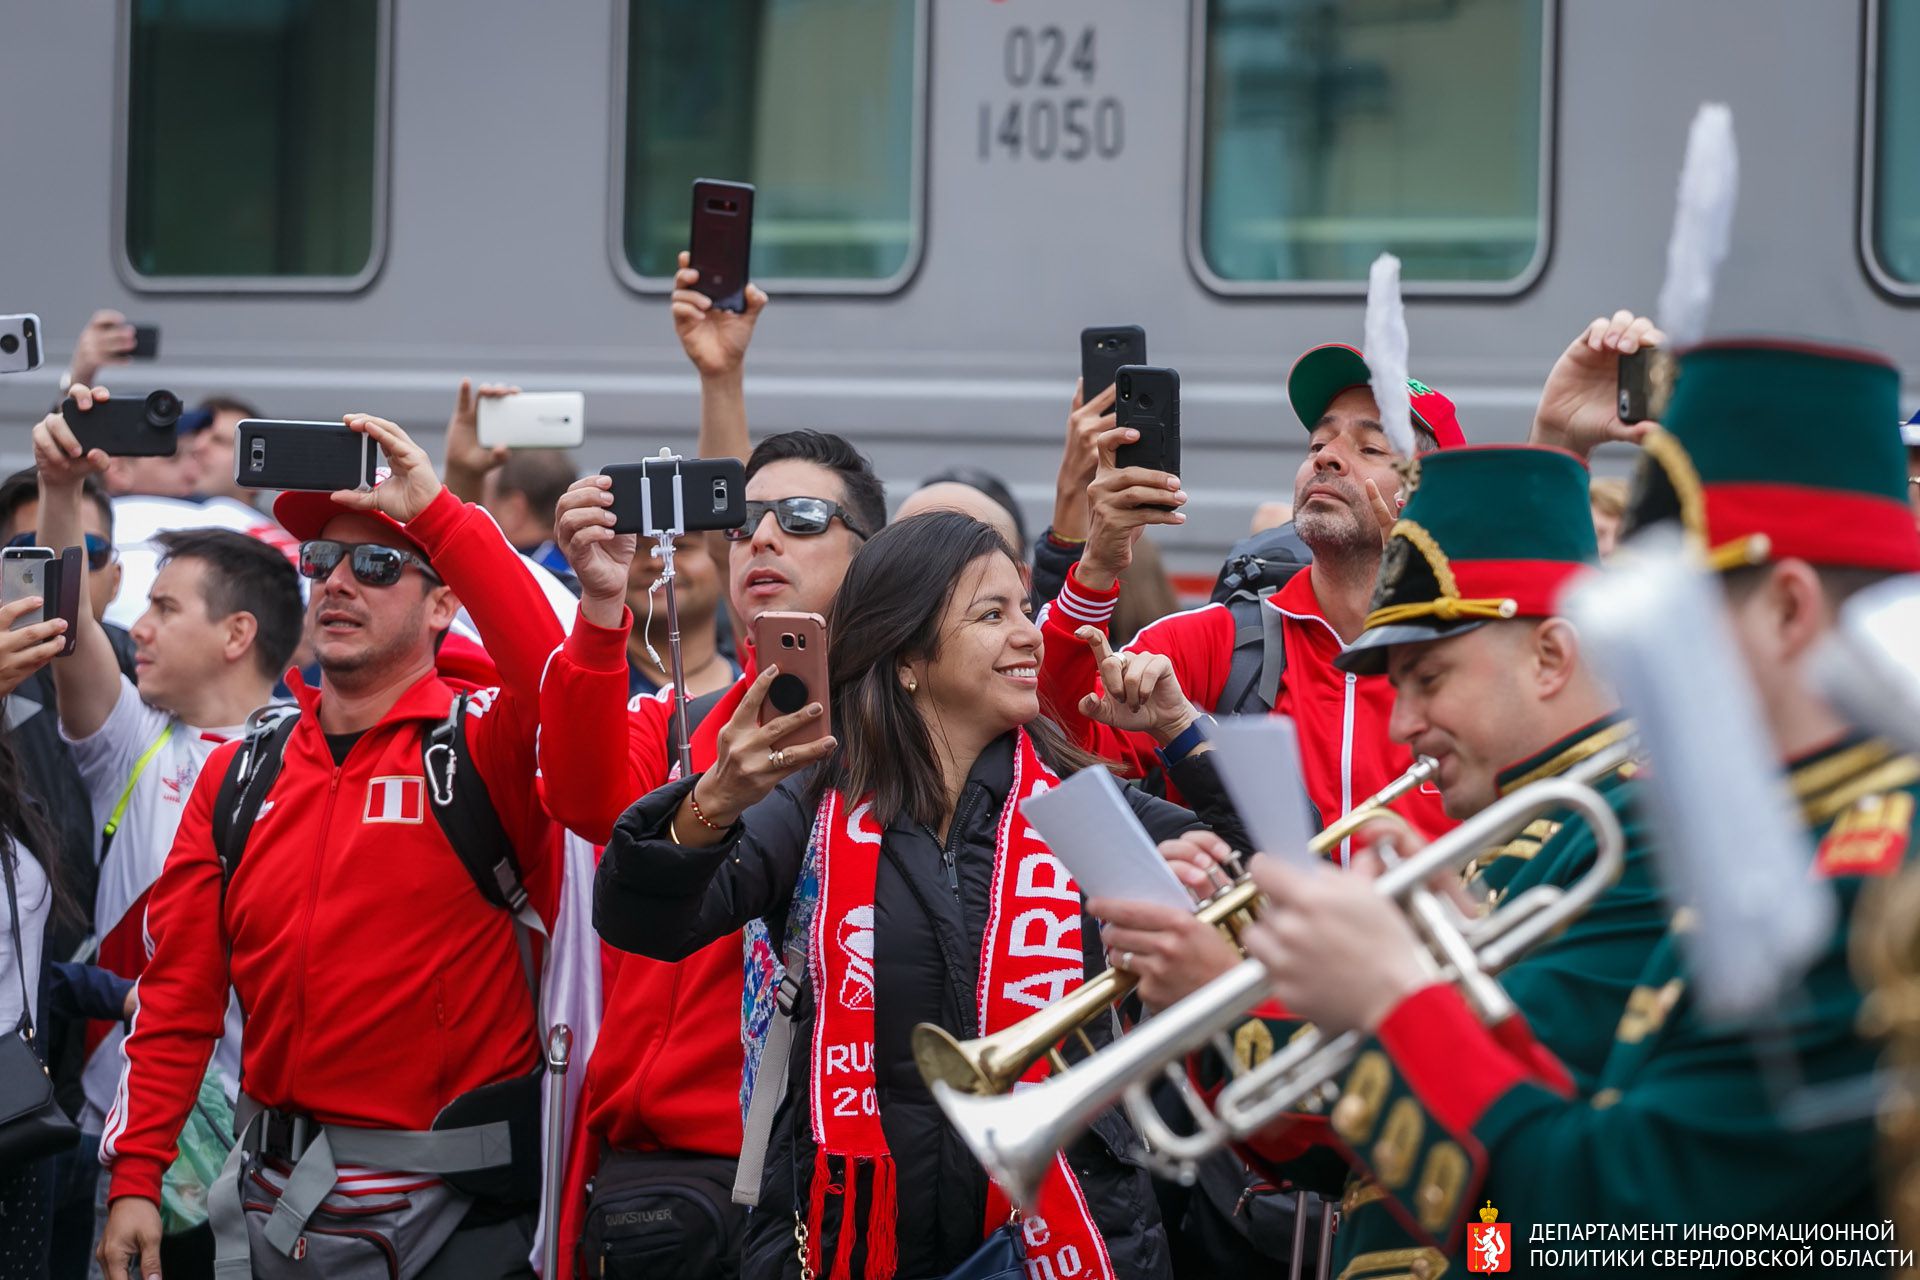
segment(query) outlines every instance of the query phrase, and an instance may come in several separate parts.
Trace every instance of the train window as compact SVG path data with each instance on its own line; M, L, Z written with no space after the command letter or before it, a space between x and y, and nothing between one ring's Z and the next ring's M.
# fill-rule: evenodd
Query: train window
M1920 84L1912 70L1920 61L1920 2L1884 0L1868 7L1870 27L1867 48L1867 100L1865 111L1868 140L1864 168L1867 190L1862 206L1865 259L1878 282L1892 293L1920 298Z
M693 179L745 180L757 186L750 261L754 279L785 292L882 293L900 288L916 266L920 241L927 0L629 0L624 9L625 87L612 232L615 269L629 285L648 292L665 289L688 237Z
M122 132L121 267L136 286L164 290L358 289L373 277L383 248L386 141L388 0L132 0L126 10L126 86Z
M1195 42L1198 143L1191 151L1189 250L1197 272L1210 287L1226 293L1364 292L1370 263L1383 249L1400 256L1409 293L1514 293L1526 287L1545 264L1550 183L1544 143L1551 137L1554 3L1550 0L1209 0L1195 12L1205 31Z

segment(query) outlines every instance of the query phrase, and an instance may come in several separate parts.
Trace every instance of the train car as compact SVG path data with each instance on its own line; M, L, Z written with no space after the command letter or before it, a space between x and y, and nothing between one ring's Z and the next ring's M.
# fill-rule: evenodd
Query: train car
M1741 148L1740 206L1715 328L1790 331L1864 342L1912 363L1920 346L1920 0L748 0L126 0L80 4L25 0L10 7L0 42L0 310L40 314L52 354L40 372L0 379L7 457L24 461L24 427L52 401L64 351L95 306L162 326L160 360L111 372L115 389L239 393L275 416L315 418L370 409L435 439L463 374L587 394L582 470L692 441L696 383L672 335L664 291L696 176L756 182L755 275L774 297L753 346L747 392L756 432L810 425L847 432L874 455L895 494L961 460L1008 475L1036 530L1047 522L1083 325L1142 324L1152 360L1181 370L1190 523L1160 538L1176 569L1206 575L1261 501L1289 497L1305 438L1283 395L1289 362L1310 344L1360 338L1367 263L1383 249L1405 261L1414 374L1451 394L1473 439L1521 439L1545 369L1576 330L1601 310L1654 305L1687 123L1702 100L1730 103Z

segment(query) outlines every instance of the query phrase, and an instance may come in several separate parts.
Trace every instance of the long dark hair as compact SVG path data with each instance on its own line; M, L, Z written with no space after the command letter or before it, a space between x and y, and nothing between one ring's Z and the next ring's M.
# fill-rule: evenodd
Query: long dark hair
M813 793L815 801L830 788L855 797L873 794L873 818L884 826L904 815L932 828L945 817L948 794L928 725L896 675L901 661L938 655L940 622L950 597L970 565L986 555L1005 555L1017 565L1019 559L995 530L970 516L953 512L932 512L890 525L862 547L852 561L830 609L828 624L834 733L840 744L817 772ZM1063 777L1099 761L1076 746L1043 715L1026 726L1042 760Z
M18 888L18 864L15 841L30 852L38 862L47 881L52 901L52 915L71 924L89 924L89 919L67 884L58 840L38 798L29 794L31 788L13 744L11 730L0 729L0 857L10 865ZM0 695L0 723L4 723L6 697ZM19 905L23 914L28 904L22 901ZM5 910L4 901L0 901L0 912ZM4 894L4 884L0 882L0 894Z

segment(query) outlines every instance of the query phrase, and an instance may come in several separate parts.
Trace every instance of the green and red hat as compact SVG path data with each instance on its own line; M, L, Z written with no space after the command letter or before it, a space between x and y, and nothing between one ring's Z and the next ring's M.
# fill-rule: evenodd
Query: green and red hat
M1349 388L1371 385L1371 372L1360 350L1349 345L1331 342L1308 350L1296 360L1288 376L1287 388L1290 402L1303 426L1312 433L1333 400ZM1410 377L1407 381L1413 419L1433 436L1441 450L1456 448L1466 445L1453 402L1442 393Z
M1588 495L1589 478L1585 465L1570 452L1537 446L1501 445L1458 448L1421 457L1414 491L1390 532L1364 631L1335 661L1342 670L1374 675L1384 670L1391 645L1433 642L1501 619L1554 617L1557 597L1567 580L1599 560Z
M1905 572L1920 571L1920 533L1907 502L1907 463L1901 437L1886 424L1898 420L1899 371L1883 356L1862 350L1775 339L1739 339L1702 344L1679 355L1676 383L1661 424L1649 432L1622 525L1622 536L1652 524L1675 520L1716 570L1794 558L1819 566Z

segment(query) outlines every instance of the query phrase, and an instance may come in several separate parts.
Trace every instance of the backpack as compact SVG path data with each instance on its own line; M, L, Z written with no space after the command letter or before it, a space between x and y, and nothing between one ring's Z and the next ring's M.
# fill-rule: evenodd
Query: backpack
M462 691L453 699L448 716L423 739L422 762L431 813L482 896L513 917L515 936L536 1019L536 1041L544 1042L539 968L534 958L532 933L547 934L546 926L529 902L514 844L501 823L463 731L470 694ZM540 1086L547 1069L544 1060L527 1075L486 1085L456 1097L435 1120L434 1129L454 1129L506 1119L511 1129L512 1163L471 1172L442 1175L454 1187L496 1205L523 1206L537 1202L540 1186ZM215 796L212 840L221 863L223 892L244 855L251 828L282 765L286 744L301 713L282 706L262 709L251 715L242 748L233 757Z
M1265 606L1264 600L1310 564L1311 557L1289 523L1243 540L1231 549L1210 595L1213 602L1227 605L1235 625L1235 643L1229 671L1215 713L1222 715L1246 714L1272 710L1286 665L1284 634L1279 617Z

